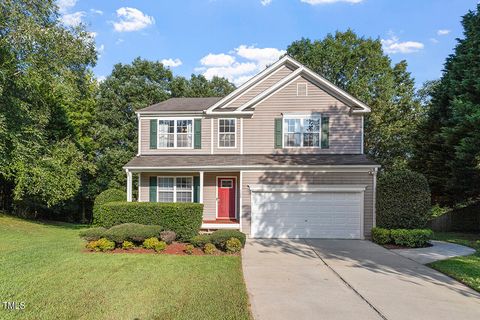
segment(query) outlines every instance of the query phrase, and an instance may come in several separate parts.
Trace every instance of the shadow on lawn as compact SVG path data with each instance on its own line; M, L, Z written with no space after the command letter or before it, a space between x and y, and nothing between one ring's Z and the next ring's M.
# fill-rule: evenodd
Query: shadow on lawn
M36 220L24 218L0 212L0 218L4 217L7 218L14 219L20 221L27 222L44 226L55 227L63 229L76 230L78 230L91 227L91 225L85 224L67 223L69 222L56 221L41 219Z

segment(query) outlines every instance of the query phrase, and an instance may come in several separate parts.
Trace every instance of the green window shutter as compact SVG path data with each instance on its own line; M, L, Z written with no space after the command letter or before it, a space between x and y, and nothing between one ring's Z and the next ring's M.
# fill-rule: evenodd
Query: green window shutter
M200 200L200 178L199 176L195 176L193 177L194 189L194 202L198 203Z
M274 133L274 148L277 149L282 148L283 128L283 119L281 118L275 118Z
M321 148L325 148L325 149L329 148L329 117L322 117L321 120L322 121L321 128L322 132L321 133Z
M157 202L157 177L155 176L150 176L149 183L149 202Z
M156 119L151 119L150 122L150 149L157 149L157 124L158 124Z
M194 149L201 149L201 119L194 119Z

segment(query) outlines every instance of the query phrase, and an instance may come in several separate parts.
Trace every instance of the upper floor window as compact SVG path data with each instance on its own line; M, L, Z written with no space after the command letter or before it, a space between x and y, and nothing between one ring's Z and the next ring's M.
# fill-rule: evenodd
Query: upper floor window
M321 121L321 117L289 117L284 119L284 124L283 126L284 130L283 135L284 133L284 147L320 147L321 135L320 125Z
M218 119L218 148L236 148L236 119Z
M158 123L158 148L192 148L193 144L193 119L180 119L176 120L166 119L161 119Z

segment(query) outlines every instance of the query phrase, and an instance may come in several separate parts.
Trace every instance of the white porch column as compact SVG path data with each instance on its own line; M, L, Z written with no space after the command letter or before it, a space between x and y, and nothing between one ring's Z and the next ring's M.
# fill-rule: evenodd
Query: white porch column
M204 190L203 192L204 186L204 172L202 171L199 172L200 178L200 184L199 201L201 203L203 203L203 196Z
M132 172L128 170L126 170L127 176L127 202L132 202Z

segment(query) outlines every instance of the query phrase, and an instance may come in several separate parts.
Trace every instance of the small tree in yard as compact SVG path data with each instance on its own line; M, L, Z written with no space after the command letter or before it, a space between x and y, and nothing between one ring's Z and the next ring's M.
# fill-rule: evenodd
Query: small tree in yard
M377 188L377 201L376 205L377 221L377 226L389 229L409 229L424 228L428 221L430 213L430 199L431 195L427 180L422 174L407 170L400 170L382 173L379 177Z

